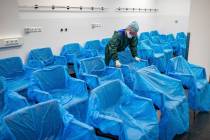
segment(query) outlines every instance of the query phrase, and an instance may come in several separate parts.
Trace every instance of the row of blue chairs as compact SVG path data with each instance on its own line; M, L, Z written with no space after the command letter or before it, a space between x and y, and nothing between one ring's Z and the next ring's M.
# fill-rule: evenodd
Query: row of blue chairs
M19 61L10 61L7 58L7 64L14 67L17 73L10 73L11 67L7 69L7 74L16 78L20 76L26 68L30 70L28 77L28 90L25 96L27 100L22 96L18 95L29 105L22 111L14 112L15 116L20 113L37 111L35 108L44 104L58 104L61 111L61 116L68 120L67 118L76 118L71 120L77 120L80 124L87 123L76 127L73 131L72 135L76 136L77 132L84 130L84 125L91 129L85 129L89 136L87 139L94 139L95 135L92 127L99 128L102 132L118 136L121 139L172 139L176 134L180 134L187 131L189 127L189 114L187 98L184 92L182 85L184 84L182 76L186 74L186 69L190 68L190 71L196 71L191 73L196 84L198 79L194 76L199 75L201 79L197 84L199 88L194 88L188 93L193 95L188 97L189 103L192 108L199 111L208 111L210 106L208 101L209 97L209 87L205 75L205 69L199 71L197 66L192 67L188 67L189 63L181 64L187 60L180 56L169 60L171 62L166 68L166 74L161 74L155 66L149 66L148 61L144 60L140 62L136 62L132 57L128 51L119 53L119 57L124 65L120 69L105 66L102 55L91 56L90 58L85 57L79 60L75 54L71 53L73 61L77 66L78 70L78 79L70 77L66 65L68 61L64 62L57 58L52 59L57 63L49 63L53 60L47 57L49 53L37 51L37 53L30 53L33 62L26 66L21 65L21 70L16 68L16 62L21 62L19 57L11 58ZM25 130L26 126L32 126L36 124L25 123L22 128L7 123L7 116L11 111L0 117L6 119L6 125L2 125L9 127L16 139L20 133L16 130ZM37 136L49 137L50 135L54 138L58 131L44 135L47 132L37 129ZM161 117L159 123L153 104L159 108L161 112ZM171 73L176 75L177 70L181 77L173 77ZM12 78L7 78L6 87L12 90L8 86L8 80L12 80ZM26 136L31 137L33 133L26 132ZM86 48L85 52L95 52ZM38 61L47 66L40 66ZM178 58L180 65L175 64ZM79 139L85 139L83 134ZM39 124L43 127L49 123L45 124ZM60 57L64 60L69 57ZM87 87L91 90L89 95ZM16 92L20 92L23 88L21 88ZM66 114L72 117L65 117ZM44 54L40 58L39 54ZM6 66L4 62L1 66ZM56 103L52 100L56 98ZM54 113L49 110L49 114ZM16 117L12 117L11 122ZM39 120L43 118L40 115ZM15 130L11 130L12 126ZM79 50L78 54L82 53ZM56 122L60 119L55 119ZM4 102L8 104L11 102ZM71 134L66 128L67 132ZM60 139L64 137L59 136ZM51 119L55 118L54 115ZM49 48L43 50L49 50ZM59 64L58 62L63 62ZM4 68L2 73L4 73Z

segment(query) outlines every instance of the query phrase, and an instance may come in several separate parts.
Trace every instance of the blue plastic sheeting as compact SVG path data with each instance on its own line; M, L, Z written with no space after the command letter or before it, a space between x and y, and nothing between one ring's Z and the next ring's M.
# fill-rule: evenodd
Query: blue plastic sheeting
M156 30L152 31L150 31L149 35L150 33L150 37L155 36L159 36L159 32Z
M171 44L165 41L163 41L163 35L162 38L162 43L160 39L162 37L157 36L153 36L152 38L151 36L151 40L154 44L158 45L160 45L158 46L162 48L165 55L167 61L171 58L173 57L173 49L171 45L169 45Z
M153 56L153 50L150 46L146 44L141 44L143 43L139 42L138 47L138 57L139 55L141 59L148 60L148 63L151 64L152 64Z
M149 40L150 39L150 35L149 32L142 32L139 37L139 41L145 40Z
M167 40L171 45L172 46L174 55L177 56L180 54L180 45L176 39L175 38L173 34L168 34L167 36Z
M84 48L88 50L95 51L97 51L100 56L104 56L105 54L105 48L103 47L102 46L99 40L89 40L91 41L87 41L85 44Z
M110 39L111 38L105 38L101 40L101 44L104 49L105 49L106 45L109 43Z
M175 135L177 134L181 134L187 131L188 131L189 125L189 112L188 103L186 98L184 94L184 89L183 89L181 81L174 79L160 73L159 72L155 66L151 66L142 69L136 72L135 77L134 87L133 90L137 95L145 97L152 99L153 103L161 110L161 118L159 126L160 136L160 140L172 140Z
M187 49L186 51L187 47L186 40L182 38L178 38L180 39L177 39L177 41L179 45L179 49L177 55L180 55L186 58L186 55L187 51L186 53Z
M24 65L23 65L22 61L20 57L10 57L8 58L0 59L0 76L2 76L6 78L6 85L9 90L17 91L18 92L23 90L27 88L29 84L29 79L31 74L33 70L33 69L28 67Z
M170 76L177 79L181 80L183 85L187 87L189 90L188 98L190 106L192 109L200 111L209 111L210 109L210 91L208 82L206 77L206 73L204 68L191 64L188 63L181 55L170 60L167 66L167 70L166 73Z
M118 79L124 81L123 75L120 69L119 69L112 67L108 67L106 66L102 57L91 57L93 58L89 58L81 60L80 73L81 73L80 78L85 81L90 89L94 89L95 88L101 84L107 81L112 80Z
M15 111L28 105L27 100L23 97L15 92L11 91L8 91L5 84L5 79L6 78L0 77L0 140L9 140L11 138L8 132L8 129L7 129L3 120L3 117Z
M53 55L51 48L41 48L37 49L34 49L30 51L27 59L27 64L32 67L36 68L40 68L52 66L57 65L66 65L67 62L66 61L65 57L61 56L57 56Z
M133 82L134 80L133 75L133 71L136 71L144 67L148 66L148 61L146 60L141 59L141 61L139 62L136 61L131 54L129 50L125 50L127 51L118 52L118 57L121 64L123 64L120 69L121 69L124 79L126 85L131 88L133 87ZM112 60L110 64L110 65L114 67L115 65L115 64Z
M67 63L69 63L73 64L73 68L69 67L69 71L71 72L72 71L76 73L76 74L78 78L79 72L79 70L80 60L86 58L93 57L98 55L97 52L98 51L91 51L85 50L85 49L81 47L79 43L70 43L65 45L64 45L62 49L60 54L61 56L65 56L67 60Z
M176 36L176 39L178 39L182 38L186 40L187 38L187 37L184 32L178 32Z
M134 94L125 84L118 80L114 80L106 83L92 90L91 95L89 99L88 114L88 122L93 126L100 129L102 132L107 133L118 136L120 140L158 140L158 122L155 110L152 103L150 99L140 97Z
M74 118L71 114L68 114L65 110L58 106L60 105L55 100L51 100L46 102L45 102L24 108L13 113L9 115L4 118L6 124L12 136L12 140L47 140L81 140L92 140L96 139L93 128L85 124L80 122Z
M148 47L152 48L153 52L152 57L152 64L154 64L161 72L165 72L166 64L166 58L164 52L164 50L158 45L153 43L149 40L143 40L145 41L141 41L142 47L143 45L146 49L146 46L148 49Z
M36 103L41 102L52 99L57 99L60 104L78 119L82 121L86 120L86 115L88 96L87 88L85 82L81 80L72 78L70 77L62 66L53 66L55 67L46 68L38 70L33 73L31 82L31 86L29 87L28 98Z

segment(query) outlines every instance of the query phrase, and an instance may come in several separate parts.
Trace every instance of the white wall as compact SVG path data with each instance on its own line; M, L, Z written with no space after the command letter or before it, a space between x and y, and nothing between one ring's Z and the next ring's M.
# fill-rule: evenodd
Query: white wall
M157 0L157 7L159 8L159 12L157 18L156 24L157 26L155 27L161 31L161 33L174 33L174 34L181 31L187 32L189 19L190 7L190 0ZM178 23L175 22L177 19Z
M0 51L0 57L14 56L14 54L18 55L25 59L30 49L49 46L55 54L59 54L62 46L68 42L79 42L83 45L87 40L96 39L101 39L105 37L110 37L113 33L113 31L121 28L125 28L130 21L135 20L139 23L141 31L149 30L155 28L155 20L156 14L144 13L117 13L113 10L118 7L155 8L155 0L99 0L73 0L69 1L65 0L52 0L48 1L38 0L18 0L18 5L36 5L34 4L43 5L59 5L63 6L67 5L74 6L102 6L109 9L103 13L78 13L56 12L19 12L22 33L24 37L24 46L20 49L13 49L10 51ZM35 26L42 27L42 32L38 33L24 34L23 31L24 27L28 27L29 26ZM92 29L91 27L91 23L101 23L103 27ZM60 28L68 28L68 32L60 32ZM16 0L9 0L14 1Z
M192 0L191 3L191 11L189 23L189 32L191 33L191 37L189 55L189 61L193 63L198 64L205 67L207 70L208 75L210 75L210 27L209 29L210 23L210 1L208 0Z

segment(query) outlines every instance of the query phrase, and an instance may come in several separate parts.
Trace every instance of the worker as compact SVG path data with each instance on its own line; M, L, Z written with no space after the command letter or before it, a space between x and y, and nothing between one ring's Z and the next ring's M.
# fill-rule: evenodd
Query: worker
M118 57L118 52L124 51L128 45L130 49L130 51L133 57L136 61L140 61L141 60L137 55L137 48L138 42L137 33L139 29L138 23L135 20L128 25L126 29L118 30L120 31L115 31L112 37L107 45L105 49L105 64L108 65L112 59L115 63L116 68L117 67L121 67L121 64Z

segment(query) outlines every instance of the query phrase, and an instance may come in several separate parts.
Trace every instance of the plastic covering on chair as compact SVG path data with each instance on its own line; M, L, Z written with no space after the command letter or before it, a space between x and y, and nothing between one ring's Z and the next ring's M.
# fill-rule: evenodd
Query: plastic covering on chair
M99 128L102 132L118 136L120 140L158 140L158 122L155 110L152 103L150 99L140 97L136 95L123 83L119 80L114 80L101 85L93 90L89 99L88 114L88 123L95 127L95 128Z
M162 48L165 55L167 61L173 57L173 49L171 45L169 44L171 43L169 43L165 40L166 38L166 36L164 40L164 35L160 35L162 36L155 36L151 37L151 41L155 44Z
M150 31L149 35L150 33L150 37L155 36L159 36L159 32L156 30L152 30L154 31Z
M177 55L180 55L184 57L185 59L186 57L187 51L187 47L186 40L182 38L178 38L180 39L177 39L178 45L179 43L179 49L177 53Z
M134 80L133 75L133 71L136 71L144 67L148 66L148 61L143 59L142 58L140 62L139 62L134 59L129 50L124 50L126 51L118 52L118 56L119 60L122 65L120 69L121 69L124 79L126 85L131 88L133 87L133 82ZM112 60L110 65L114 67L115 65L113 61Z
M73 67L69 67L69 71L70 73L75 71L77 78L79 74L79 70L80 60L86 58L93 57L98 55L96 50L95 52L90 50L89 51L84 49L84 48L81 47L79 43L71 43L64 45L62 49L60 54L61 56L65 56L67 60L68 65L69 64L73 64Z
M191 64L188 63L181 55L170 60L167 66L167 68L166 73L170 76L177 79L181 80L183 85L189 89L188 99L189 101L190 107L195 110L202 111L209 111L210 109L210 91L208 82L206 78L206 73L204 68Z
M24 97L13 91L8 91L8 90L5 84L5 78L1 77L0 78L0 140L7 140L11 139L11 136L9 134L8 129L7 129L3 120L3 117L15 111L28 105L27 101Z
M28 98L34 102L37 103L37 102L41 102L52 99L57 99L62 106L72 114L79 120L81 121L85 121L86 119L86 115L88 96L87 88L85 82L81 80L73 78L70 77L62 66L53 66L55 67L51 67L38 70L33 73L31 82L31 86L29 87Z
M93 51L97 51L97 52L100 56L104 56L105 52L104 53L105 49L106 48L103 48L99 40L89 40L91 41L87 41L84 46L85 49Z
M27 66L23 65L22 61L20 57L10 57L8 58L0 59L0 76L1 76L5 77L6 81L6 85L9 90L11 90L19 92L28 88L29 84L30 76L33 70L33 69Z
M168 76L164 75L160 73L159 72L155 66L149 66L151 67L147 67L140 70L135 73L135 79L133 91L138 95L152 99L153 103L160 109L161 113L161 117L159 126L160 136L160 140L172 140L173 138L176 134L181 134L187 131L188 131L189 125L189 112L188 103L184 93L184 89L183 89L181 81L172 78Z
M93 58L89 58L81 60L80 73L81 74L80 77L82 80L86 81L88 88L93 89L103 83L107 81L112 80L118 79L124 81L123 75L120 69L112 67L108 67L106 66L102 57L91 57Z
M138 40L140 41L145 40L149 40L150 38L149 32L142 32L140 35Z
M154 64L161 72L165 72L166 64L166 59L163 49L158 45L153 43L149 40L145 40L141 42L141 45L146 48L147 46L147 48L149 47L153 50L152 57L152 64Z
M181 38L186 40L187 38L186 34L183 32L178 32L176 36L176 39L180 39Z
M59 106L58 102L54 100L49 101L37 104L32 106L26 107L13 113L9 115L4 118L6 124L12 136L12 140L71 140L69 139L76 140L92 140L96 139L93 128L85 124L80 122L74 118L71 114L68 114L65 110L60 107Z
M61 65L65 66L67 62L66 61L65 57L61 56L57 56L53 55L51 48L40 48L38 49L34 49L30 51L27 59L27 63L30 67L37 68L41 68L51 66L57 65Z
M105 51L106 44L107 45L109 43L110 39L111 38L105 38L101 40L101 44Z
M180 49L180 45L176 39L175 38L173 34L168 34L167 37L167 41L169 42L173 49L173 54L176 56L180 55L179 54Z

